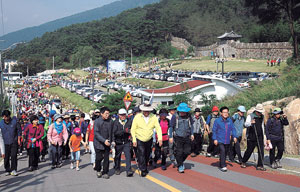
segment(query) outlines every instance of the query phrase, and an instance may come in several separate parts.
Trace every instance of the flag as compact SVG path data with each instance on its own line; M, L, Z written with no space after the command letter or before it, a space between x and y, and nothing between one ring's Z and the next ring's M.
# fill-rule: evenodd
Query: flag
M153 102L154 90L152 92L151 98L150 96L149 104L152 105Z

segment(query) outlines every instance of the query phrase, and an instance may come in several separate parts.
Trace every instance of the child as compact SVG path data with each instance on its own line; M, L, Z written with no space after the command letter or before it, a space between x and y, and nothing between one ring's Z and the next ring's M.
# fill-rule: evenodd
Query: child
M85 143L83 141L81 134L80 128L75 128L73 133L74 133L71 137L69 141L69 145L71 154L71 163L70 168L73 169L74 167L74 163L76 159L76 170L79 171L80 152L80 143L82 143L85 147Z

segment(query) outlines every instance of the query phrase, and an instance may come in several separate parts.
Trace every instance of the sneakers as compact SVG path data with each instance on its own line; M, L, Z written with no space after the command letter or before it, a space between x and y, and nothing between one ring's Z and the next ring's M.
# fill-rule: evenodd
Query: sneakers
M262 171L266 171L266 168L262 167L257 167L256 170Z
M277 168L282 168L282 164L281 166L280 160L275 160L275 162L277 166Z
M79 171L81 169L78 167L76 167L76 171Z
M104 174L102 177L102 178L107 179L109 179L110 178L108 174Z
M31 165L28 169L29 172L32 172L34 170L32 166Z
M74 169L74 164L72 163L71 162L70 169Z
M96 176L97 174L97 178L101 178L102 176L102 172L97 172Z
M18 176L18 175L17 171L13 170L10 174L13 176Z
M177 166L176 162L174 161L172 161L173 168L176 168Z
M55 169L56 167L57 166L53 165L52 164L51 169Z
M127 172L127 177L132 177L133 175L133 170L132 172L131 170Z
M227 167L223 167L219 169L222 171L223 172L227 172Z
M165 171L167 169L165 165L163 165L162 164L161 169Z
M183 163L182 168L183 166L183 170L185 170L185 167Z
M211 157L211 153L206 153L206 157Z
M146 171L142 171L141 174L142 177L146 177L147 173Z
M182 165L178 167L178 172L180 173L184 173L184 166Z
M121 173L121 171L119 170L115 170L115 174L118 175L122 174Z
M42 157L41 160L41 162L46 162L46 161L45 157Z
M10 172L6 172L5 175L5 176L9 176L11 173Z
M241 166L241 168L246 168L246 164L244 163L242 163Z
M191 157L196 157L197 155L195 153L191 153Z
M62 163L58 163L60 164L56 165L57 168L61 168L62 167Z
M272 169L277 169L278 167L276 162L273 162L271 166Z

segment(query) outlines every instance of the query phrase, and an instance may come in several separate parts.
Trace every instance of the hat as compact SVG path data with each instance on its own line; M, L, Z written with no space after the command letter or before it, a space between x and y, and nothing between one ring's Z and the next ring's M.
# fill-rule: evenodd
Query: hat
M127 113L125 109L124 108L120 108L122 109L119 109L118 114L122 115L123 114L127 115Z
M70 118L70 116L66 114L66 115L63 116L64 119L66 119Z
M264 109L262 104L257 104L254 110L255 111L262 113L264 113Z
M217 111L218 113L219 109L217 106L213 106L212 111L212 112L216 112Z
M278 114L282 114L284 112L280 109L282 108L275 108L273 112L273 114L276 114L274 115Z
M160 109L159 114L161 116L166 116L164 117L168 116L168 112L165 108L161 108L163 109Z
M73 131L74 134L78 136L82 133L81 132L80 128L75 128Z
M55 114L54 117L54 121L55 121L60 118L61 118L63 117L59 114Z
M80 115L78 114L74 115L77 117L80 117Z
M90 110L89 115L92 116L94 114L94 110Z
M140 105L140 107L139 107L141 111L149 111L149 112L153 111L154 108L153 108L149 102L150 101L145 101L144 104Z
M180 103L178 107L177 106L177 111L182 112L188 112L192 109L191 108L190 109L186 103Z
M84 120L90 120L90 116L87 114L85 114L85 116Z
M244 106L239 106L237 109L239 110L237 111L244 112L245 114L246 110Z
M194 112L202 112L200 108L196 108Z
M49 114L50 116L51 117L56 114L56 111L55 110L51 110Z
M98 113L100 113L100 111L101 110L97 109L93 112Z
M176 106L174 105L170 105L168 109L169 110L176 110Z
M133 112L134 111L130 109L128 112L128 114L132 114Z

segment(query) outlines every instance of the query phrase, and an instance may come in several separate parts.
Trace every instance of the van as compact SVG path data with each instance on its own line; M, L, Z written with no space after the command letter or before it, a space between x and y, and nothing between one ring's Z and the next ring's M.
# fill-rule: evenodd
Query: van
M247 71L232 71L234 72L230 72L226 75L226 79L232 79L230 80L241 79L249 79L251 72Z

